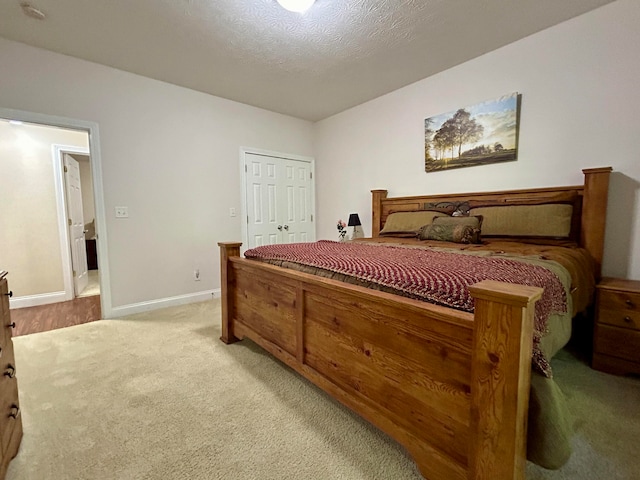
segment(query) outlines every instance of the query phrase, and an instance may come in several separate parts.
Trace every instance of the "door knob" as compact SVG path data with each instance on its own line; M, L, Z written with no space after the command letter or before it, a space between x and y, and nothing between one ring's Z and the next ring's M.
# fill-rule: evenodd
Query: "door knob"
M288 231L289 227L288 225L284 225L284 229Z
M282 231L283 227L282 225L278 225L277 229L280 231Z

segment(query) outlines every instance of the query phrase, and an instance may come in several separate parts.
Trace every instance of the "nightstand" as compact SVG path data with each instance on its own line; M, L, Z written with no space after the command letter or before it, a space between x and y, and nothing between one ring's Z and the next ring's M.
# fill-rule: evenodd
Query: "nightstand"
M596 314L594 330L594 343L592 368L614 374L640 373L640 281L605 278L597 286Z

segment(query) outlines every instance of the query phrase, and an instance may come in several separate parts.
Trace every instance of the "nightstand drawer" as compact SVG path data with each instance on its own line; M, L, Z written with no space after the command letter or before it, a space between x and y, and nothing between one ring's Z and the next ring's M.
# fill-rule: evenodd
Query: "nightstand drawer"
M599 303L600 309L611 310L621 310L640 311L640 294L631 292L606 290L600 290Z
M607 324L631 329L640 330L640 311L624 310L618 310L600 309L598 316L598 323Z
M594 349L596 353L600 353L636 362L640 361L640 332L624 328L599 324L595 328L595 336Z

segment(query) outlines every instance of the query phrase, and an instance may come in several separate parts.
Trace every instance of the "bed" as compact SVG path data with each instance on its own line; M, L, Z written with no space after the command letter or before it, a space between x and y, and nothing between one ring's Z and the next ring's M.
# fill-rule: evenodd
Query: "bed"
M536 303L543 302L547 287L484 279L467 288L474 306L472 312L423 301L417 295L403 296L384 289L372 289L360 283L347 283L338 275L319 275L240 256L240 242L221 242L222 341L229 344L247 337L398 441L409 451L425 479L524 479L530 394L532 384L543 382L543 391L553 388L553 379L531 373L537 317ZM498 192L431 196L389 197L385 190L372 190L372 238L335 248L369 248L418 249L413 239L384 234L390 216L399 213L456 209L456 213L471 217L478 210L490 216L491 208L505 206L546 208L550 205L571 205L566 238L493 238L499 256L510 255L509 246L518 243L550 249L569 247L583 250L589 256L591 281L578 288L573 286L565 293L573 302L570 314L585 310L591 302L593 285L600 275L609 178L611 168L584 169L584 185ZM590 276L578 269L573 277Z

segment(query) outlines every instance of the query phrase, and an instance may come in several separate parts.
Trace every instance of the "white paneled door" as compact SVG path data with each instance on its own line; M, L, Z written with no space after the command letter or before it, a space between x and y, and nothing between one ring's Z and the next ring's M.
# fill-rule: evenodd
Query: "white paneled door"
M251 153L244 153L246 188L247 224L248 248L269 244L307 242L315 240L315 228L314 224L312 163L308 161Z
M66 197L67 201L67 212L71 254L74 277L75 296L79 295L88 286L88 273L85 240L84 223L79 163L68 154L63 154Z

